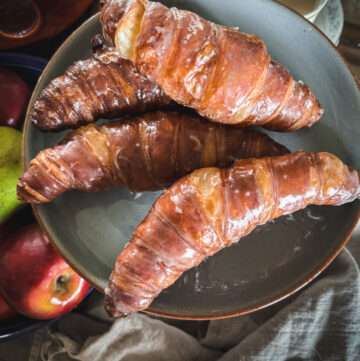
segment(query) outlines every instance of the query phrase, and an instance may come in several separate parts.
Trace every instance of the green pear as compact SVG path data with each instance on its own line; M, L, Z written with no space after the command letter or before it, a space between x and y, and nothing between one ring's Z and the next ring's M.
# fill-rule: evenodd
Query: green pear
M4 126L0 126L0 224L4 222L7 218L24 205L25 204L17 200L16 191L16 187L18 179L22 173L22 133L15 129Z

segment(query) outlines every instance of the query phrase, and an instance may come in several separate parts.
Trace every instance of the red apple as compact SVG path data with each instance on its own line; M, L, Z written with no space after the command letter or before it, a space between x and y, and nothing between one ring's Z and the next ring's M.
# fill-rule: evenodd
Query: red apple
M33 224L24 227L15 233L6 241L1 249L0 260L0 291L5 299L16 311L29 317L40 319L47 319L57 317L70 311L83 299L89 290L90 285L74 272L70 267L58 254L51 245L45 234L37 224Z
M19 314L9 306L4 299L0 296L0 321L7 320L15 317Z
M31 93L31 89L27 83L20 77L14 73L6 69L0 68L0 126L7 126L19 129L21 128L25 112Z

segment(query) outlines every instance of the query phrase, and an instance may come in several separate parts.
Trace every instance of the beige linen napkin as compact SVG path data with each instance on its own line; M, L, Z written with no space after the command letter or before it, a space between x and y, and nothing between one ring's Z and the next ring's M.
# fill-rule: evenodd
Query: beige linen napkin
M124 319L118 320L111 324L89 316L75 313L71 313L62 318L52 327L39 331L35 337L29 360L34 361L46 360L53 361L88 360L94 361L121 360L130 360L134 361L141 360L169 360L180 361L191 360L206 361L216 360L222 353L207 346L202 346L197 339L180 329L140 313L133 314Z

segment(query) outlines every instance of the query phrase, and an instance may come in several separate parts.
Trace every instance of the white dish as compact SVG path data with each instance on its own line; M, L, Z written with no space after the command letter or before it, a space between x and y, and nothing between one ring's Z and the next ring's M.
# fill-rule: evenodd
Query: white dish
M314 22L317 16L326 4L328 0L275 0L278 2L292 9L307 19L311 22Z
M317 2L316 0L315 9L311 12L309 13L304 15L304 17L308 19L309 21L314 22L317 17L322 10L325 6L326 5L328 0L318 0Z
M335 45L338 45L342 31L344 23L344 15L342 6L340 0L329 0L326 5L317 17L314 23Z

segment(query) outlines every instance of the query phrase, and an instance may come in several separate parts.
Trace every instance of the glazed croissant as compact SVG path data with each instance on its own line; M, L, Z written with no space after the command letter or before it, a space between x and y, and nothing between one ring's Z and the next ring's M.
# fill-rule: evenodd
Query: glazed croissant
M97 191L116 186L124 186L135 191L142 191L160 189L198 168L208 166L226 167L236 159L247 157L260 157L266 155L284 154L289 152L285 147L277 143L267 136L255 130L243 129L212 123L190 113L164 112L157 111L125 122L114 122L101 126L91 124L69 133L62 143L52 148L43 150L31 161L28 169L18 181L18 199L33 203L49 202L67 190L74 189L89 191Z
M69 128L77 128L82 125L94 122L100 118L112 119L130 112L141 112L168 107L173 103L159 87L138 73L130 61L120 57L114 48L106 48L101 38L97 36L92 40L93 54L90 59L76 62L66 70L65 74L51 81L49 85L44 89L35 103L30 115L30 119L35 126L43 131L58 131Z
M217 25L203 19L192 12L166 7L159 3L145 0L101 0L101 19L104 35L110 43L114 44L121 55L131 60L140 72L159 85L174 101L194 109L200 114L213 121L243 125L259 125L273 130L290 131L305 127L309 127L321 117L323 110L308 86L299 81L295 82L286 68L271 60L262 40L257 36L243 33L233 28Z
M352 201L360 196L359 173L354 169L346 166L338 158L328 153L309 153L301 151L296 153L279 156L238 160L228 169L210 168L199 169L179 180L156 201L148 215L136 229L131 240L117 258L106 292L105 305L110 316L121 317L133 312L146 309L158 294L177 280L184 271L196 266L205 258L234 243L250 232L257 226L282 215L297 211L310 204L325 205L338 205Z

